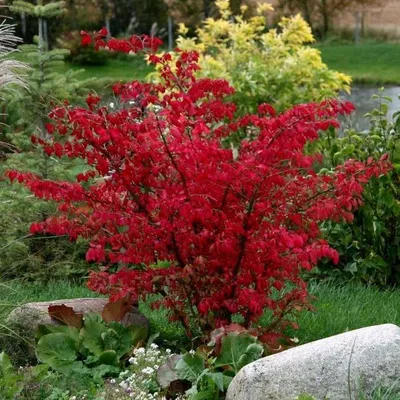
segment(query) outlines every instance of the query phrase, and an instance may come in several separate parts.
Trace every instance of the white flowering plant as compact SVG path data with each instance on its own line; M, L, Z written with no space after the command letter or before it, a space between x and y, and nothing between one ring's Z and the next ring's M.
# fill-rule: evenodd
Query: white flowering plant
M175 356L170 349L161 350L157 344L153 343L145 347L136 348L133 352L133 356L129 360L130 367L121 373L118 378L109 380L106 384L104 396L107 400L126 400L130 399L141 400L166 400L167 390L161 387L157 379L157 373L160 366L166 363L171 356ZM177 400L181 400L188 399L187 395L178 395Z
M164 364L159 367L157 374L157 381L162 388L169 390L179 389L190 400L205 399L217 399L224 398L224 394L233 378L241 368L263 356L264 352L268 352L272 349L260 343L250 331L236 324L232 324L226 327L214 330L211 334L211 341L206 345L201 346L182 355L171 355Z

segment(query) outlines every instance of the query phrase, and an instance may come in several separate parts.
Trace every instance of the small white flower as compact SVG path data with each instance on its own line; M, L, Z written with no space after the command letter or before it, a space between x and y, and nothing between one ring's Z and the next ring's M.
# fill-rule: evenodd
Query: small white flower
M195 350L191 350L188 352L192 355L195 355L196 353L196 351Z
M158 349L159 346L157 344L153 343L150 345L151 350L152 349Z
M134 354L137 355L144 355L145 353L145 348L141 347L142 348L138 348L134 350Z
M134 357L130 357L128 361L131 365L134 364L135 358Z
M116 380L115 379L111 379L110 382L111 384L115 384L116 382Z
M149 375L153 374L155 372L153 368L151 367L147 367L143 369L142 372L143 373Z

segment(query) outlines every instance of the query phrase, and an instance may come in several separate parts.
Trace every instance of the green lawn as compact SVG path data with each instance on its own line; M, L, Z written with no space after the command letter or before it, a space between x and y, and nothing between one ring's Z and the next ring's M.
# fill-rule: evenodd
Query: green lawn
M323 61L331 68L346 73L353 77L354 83L387 84L400 84L400 44L371 44L349 45L323 45L323 44L316 46L321 50ZM59 69L60 72L65 72L68 68L77 69L84 68L85 72L81 76L84 78L94 77L103 78L109 78L113 81L127 81L136 79L143 80L147 74L153 70L151 66L147 65L141 55L125 59L110 59L106 65L102 66L81 66L66 64Z
M104 65L82 65L66 62L56 66L54 70L59 73L64 73L71 69L74 70L83 70L79 77L82 79L93 78L106 79L112 82L140 80L144 80L147 75L154 70L153 66L147 64L142 55L134 55L132 56L110 57ZM29 60L24 53L14 53L13 58L22 61L29 62Z
M321 50L323 61L331 68L350 75L355 83L384 84L400 84L400 44L381 44L337 45L318 44L316 47ZM63 73L70 69L84 69L85 71L80 75L82 79L91 77L100 78L107 78L112 82L116 81L143 80L149 72L153 71L153 67L146 64L146 63L141 55L124 58L110 58L107 64L98 66L87 65L83 66L67 63L61 66L57 67L57 71ZM22 55L17 55L16 58L23 60Z
M153 68L146 63L141 56L136 56L126 60L122 59L109 59L106 65L93 66L87 65L83 66L67 63L57 68L57 71L61 73L65 72L69 69L79 70L84 68L84 72L79 76L83 79L90 78L107 78L116 82L121 81L144 80L147 74L154 70Z
M318 45L317 47L321 50L323 61L331 68L348 74L353 77L353 82L358 83L381 84L400 84L400 44L371 44L349 45Z
M331 68L349 74L355 83L386 84L400 84L400 44L391 44L373 44L347 45L318 45L317 47L321 50L323 61ZM114 81L126 81L136 79L143 80L149 72L153 71L152 67L146 64L141 56L135 56L125 60L117 59L110 59L106 65L102 66L86 66L82 67L74 65L67 64L59 69L61 73L70 68L77 69L84 68L85 72L81 76L84 78L94 77L103 78L109 78Z

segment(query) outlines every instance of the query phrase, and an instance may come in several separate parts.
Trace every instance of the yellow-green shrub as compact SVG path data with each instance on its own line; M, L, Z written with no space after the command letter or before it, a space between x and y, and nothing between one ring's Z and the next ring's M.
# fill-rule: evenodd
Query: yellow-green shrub
M183 24L180 28L180 36L177 41L177 47L183 50L197 50L200 54L201 76L227 79L236 90L236 99L242 111L255 111L258 104L265 102L270 103L279 111L286 109L294 104L313 101L319 101L325 98L335 96L339 90L349 90L350 78L344 74L331 70L322 62L319 50L306 45L313 42L314 38L310 28L300 15L289 18L282 18L279 24L279 29L267 29L266 12L273 8L265 3L257 8L257 15L245 20L244 15L246 9L242 6L242 15L232 17L228 0L217 0L216 4L220 13L220 19L208 18L197 32L197 37L193 38L186 37L187 30Z

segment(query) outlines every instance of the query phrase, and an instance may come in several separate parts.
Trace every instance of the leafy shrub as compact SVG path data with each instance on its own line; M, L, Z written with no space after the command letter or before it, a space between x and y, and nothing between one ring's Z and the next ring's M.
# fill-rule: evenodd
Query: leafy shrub
M336 95L339 90L349 90L350 78L343 74L331 70L322 62L319 50L305 45L314 41L311 29L300 15L289 18L283 18L279 24L280 32L276 29L266 30L267 23L263 13L266 7L259 7L259 15L246 20L241 16L232 16L229 7L229 0L221 0L217 3L221 15L220 19L207 18L202 27L197 30L197 37L188 39L185 35L186 27L181 27L181 35L177 41L177 46L183 50L197 50L201 55L199 62L201 69L197 75L203 77L227 79L235 89L234 100L241 112L256 112L258 105L265 102L272 104L279 111L285 110L295 104L322 100Z
M264 348L257 338L238 325L233 324L225 328L219 329L211 333L211 342L206 346L201 346L182 355L173 355L168 358L167 362L160 367L157 372L157 378L160 385L164 388L168 388L169 394L178 388L192 399L219 399L227 389L234 376L246 365L260 358L264 353ZM185 382L189 382L189 388L185 390Z
M47 373L47 367L43 365L30 368L27 370L15 370L8 355L3 352L0 355L0 395L2 400L6 400L25 399L26 388L33 384L41 381ZM33 399L33 396L29 398Z
M105 386L104 397L110 400L148 399L158 400L165 399L166 390L161 387L157 381L157 369L166 362L169 357L174 357L170 349L162 350L154 342L144 347L137 348L133 351L133 355L129 360L130 366L120 374L118 378L110 380ZM188 397L174 397L175 400L183 400Z
M172 69L170 56L149 56L153 62L162 64L163 84L132 83L114 86L115 94L126 100L126 108L112 110L98 106L99 98L88 96L88 108L59 107L52 112L53 122L46 127L52 139L35 139L51 157L82 158L88 163L89 171L77 174L75 183L44 180L32 173L9 171L7 176L24 184L35 196L58 202L60 215L31 225L31 233L43 232L91 240L86 260L105 265L105 270L91 273L89 287L116 300L128 294L136 299L155 292L163 297L154 306L163 304L171 313L171 319L180 321L191 336L204 341L215 327L227 325L239 315L245 328L255 327L267 309L272 313L270 324L258 332L266 341L271 333L280 332L290 325L287 316L307 305L307 287L299 274L302 269L309 270L327 256L338 262L338 254L321 238L318 223L328 220L352 220L354 211L359 205L364 184L373 176L379 176L390 168L385 156L368 164L351 160L337 167L333 174L324 176L315 174L312 164L321 157L303 154L306 143L318 139L318 131L339 125L335 116L353 111L352 104L333 101L298 106L278 116L270 105L261 105L258 113L234 119L235 104L224 101L234 91L225 80L196 79L198 54L184 51ZM100 32L95 39L97 46L105 46L127 52L155 44L148 38L133 38L126 41L110 40L106 45ZM236 154L221 145L222 138L241 130L253 131L254 140L244 141ZM158 261L169 261L161 266Z
M387 102L392 101L381 93L375 96L379 101L380 106L367 115L370 120L370 129L366 132L357 132L353 129L346 130L342 137L338 137L336 132L332 130L323 133L320 141L315 143L317 151L322 151L325 155L322 174L328 174L338 165L354 157L362 161L377 160L387 152L393 165L392 171L384 176L375 177L366 185L362 199L363 205L354 213L354 221L350 224L323 222L322 229L332 247L338 250L340 255L339 274L346 278L353 277L369 283L375 283L383 285L400 283L400 131L400 112L395 113L393 121L389 120L387 114L388 109ZM331 266L321 265L322 272L331 271Z
M68 169L79 169L79 165L68 165L58 160L51 159L41 151L32 147L30 136L34 133L45 136L45 125L48 120L47 113L57 104L67 104L62 101L70 101L76 104L83 103L82 91L87 93L89 83L91 86L96 79L80 80L76 79L77 71L69 71L63 74L57 73L55 68L64 62L64 58L68 51L60 49L45 52L44 35L39 35L37 44L21 46L23 56L28 60L31 70L24 87L8 92L1 112L5 114L0 133L0 141L7 145L0 167L0 175L7 168L22 168L38 174L47 179L68 179ZM83 242L76 246L65 237L54 237L54 235L27 235L27 229L32 222L38 219L46 219L55 213L56 209L55 205L45 201L39 201L31 196L29 192L20 187L11 188L4 179L0 179L0 274L3 279L27 279L42 282L62 276L66 278L80 278L86 275L88 267L84 258L87 245ZM17 12L37 17L52 18L66 11L64 2L49 3L44 6L14 0L12 9Z
M75 313L72 308L64 305L58 306L49 306L49 314L63 324L59 325L39 325L37 351L40 361L57 371L67 375L74 374L91 376L95 381L106 375L119 375L132 349L141 341L147 339L147 327L133 325L128 327L123 326L120 322L132 304L122 299L114 303L106 305L101 316L94 314L88 314L83 318L82 314Z
M13 186L3 179L0 183L0 224L2 228L0 234L0 274L3 280L9 280L16 279L41 282L46 282L59 278L74 280L87 276L89 265L85 260L85 254L88 248L88 243L84 240L74 243L64 236L36 234L38 235L29 234L29 227L33 221L43 220L57 213L57 208L54 204L33 197L30 192L22 187ZM22 168L41 175L47 170L47 177L51 179L71 179L77 171L82 171L82 165L71 163L66 160L53 160L33 149L33 150L10 155L0 167L0 172L8 168Z

